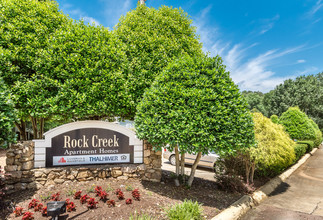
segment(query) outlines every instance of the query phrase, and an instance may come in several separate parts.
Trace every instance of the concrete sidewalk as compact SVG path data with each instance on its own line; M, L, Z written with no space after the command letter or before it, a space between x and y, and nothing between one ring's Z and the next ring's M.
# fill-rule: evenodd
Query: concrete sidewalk
M304 164L297 170L283 183L263 202L249 211L246 215L241 218L241 220L258 220L262 219L269 220L295 220L302 219L315 220L313 219L323 220L323 149L318 149L314 155Z

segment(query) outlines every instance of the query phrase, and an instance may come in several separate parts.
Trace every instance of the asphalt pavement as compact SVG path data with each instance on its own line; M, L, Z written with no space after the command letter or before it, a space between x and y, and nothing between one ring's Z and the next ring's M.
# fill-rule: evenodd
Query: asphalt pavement
M283 183L263 202L258 206L251 209L246 215L241 218L241 220L315 220L323 220L323 149L318 149L315 154L311 157Z
M197 166L199 167L196 169L195 177L196 177L212 181L215 181L214 175L215 175L212 169L211 168L207 168L201 167ZM163 158L162 161L162 169L165 170L170 171L175 173L175 166L171 165L169 161ZM185 168L185 174L189 176L191 171L191 167L190 165L186 165Z

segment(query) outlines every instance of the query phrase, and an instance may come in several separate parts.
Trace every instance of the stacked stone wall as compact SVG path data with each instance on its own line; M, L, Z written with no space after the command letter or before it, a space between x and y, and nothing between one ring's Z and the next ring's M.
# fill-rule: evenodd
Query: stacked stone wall
M7 150L6 155L6 165L4 169L6 173L6 187L9 193L20 190L35 188L36 186L34 181L35 179L33 175L33 171L32 170L34 166L34 143L31 141L27 141L25 142L20 142L16 144L11 145L9 149Z
M6 154L6 163L5 170L8 175L6 182L6 186L9 194L10 193L21 190L30 189L38 189L43 186L73 182L100 180L100 179L113 178L126 180L130 178L139 178L147 181L160 182L162 173L161 168L161 159L162 151L155 152L151 144L144 140L144 163L142 164L91 165L58 167L56 168L42 168L34 169L34 142L30 141L12 144Z

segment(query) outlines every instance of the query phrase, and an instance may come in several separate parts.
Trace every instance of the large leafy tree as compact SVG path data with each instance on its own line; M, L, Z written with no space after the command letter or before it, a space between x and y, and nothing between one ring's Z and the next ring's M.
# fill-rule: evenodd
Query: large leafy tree
M205 56L191 57L186 56L181 59L175 61L169 64L165 69L156 79L151 87L147 89L141 101L138 106L135 120L136 130L139 138L145 139L158 148L168 145L169 150L173 150L178 145L181 152L198 154L194 163L188 183L189 187L193 180L197 164L202 154L206 154L210 151L215 151L221 154L231 153L243 148L248 148L254 141L253 125L251 116L248 111L246 102L242 97L237 86L234 84L219 57L211 58Z
M16 107L18 111L20 120L15 123L23 135L25 132L25 121L30 118L34 127L33 128L37 130L38 123L41 126L43 119L49 117L50 108L46 112L42 110L47 107L49 103L40 103L44 99L37 95L44 96L40 91L32 95L29 91L19 91L19 88L24 89L24 87L36 87L31 85L35 79L39 80L43 78L42 74L38 71L39 63L39 57L47 46L47 40L52 33L63 24L67 22L68 18L60 12L57 4L53 1L23 0L1 0L0 7L0 75L13 94L17 103ZM27 100L30 101L30 98L35 100L26 105L22 103ZM27 107L37 102L38 107L31 108ZM26 99L25 92L30 93L29 99ZM34 133L34 138L38 137L38 133ZM43 111L39 114L38 110Z
M86 25L82 21L78 22L71 21L56 31L48 40L48 45L47 49L43 54L40 60L41 72L59 83L60 87L56 98L56 114L61 115L65 118L85 119L84 118L98 119L102 117L123 116L127 114L127 107L129 104L129 99L126 90L127 84L124 73L127 67L123 45L108 29L101 26Z
M1 78L0 79L0 147L3 147L7 143L13 142L15 139L14 126L15 119L16 117L14 111L13 104L10 98L10 94L6 86Z
M186 54L191 55L202 54L202 46L196 33L196 28L192 25L192 21L186 13L181 9L164 6L158 9L149 8L144 5L139 5L136 9L129 12L120 19L113 32L126 46L126 53L129 64L129 70L127 74L128 88L131 101L129 108L129 117L132 118L135 113L137 104L141 99L145 89L150 87L155 78L166 66L170 62L174 59Z
M264 98L264 104L268 112L269 116L274 114L280 116L284 112L290 107L297 106L317 123L321 130L323 129L323 72L315 75L302 76L298 77L294 80L290 79L283 82L285 83L279 85L273 90L266 94Z

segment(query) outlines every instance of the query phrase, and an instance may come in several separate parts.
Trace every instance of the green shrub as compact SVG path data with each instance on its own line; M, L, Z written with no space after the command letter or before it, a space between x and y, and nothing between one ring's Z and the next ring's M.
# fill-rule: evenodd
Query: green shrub
M272 115L270 118L273 123L278 124L278 121L279 119L277 115Z
M294 147L295 154L296 156L296 160L300 159L306 152L306 151L308 147L306 144L301 144L297 143Z
M200 204L197 203L199 202L194 202L190 200L185 200L183 203L174 205L167 210L166 209L167 215L167 217L171 220L187 220L185 219L194 220L198 220L203 219L203 218L202 214L203 210Z
M297 107L290 107L287 111L283 113L279 119L279 124L282 124L292 139L301 140L315 140L316 138L315 136L316 130L308 116Z
M307 146L307 150L305 151L310 152L315 146L315 145L313 141L309 141L303 140L305 141L298 141L297 144L305 144Z
M315 136L314 143L314 147L318 147L322 142L323 141L322 134L322 133L317 124L311 119L310 120L309 118L310 122L315 129Z
M270 119L264 116L260 113L253 113L253 118L255 126L254 130L255 132L255 137L257 144L255 147L250 148L249 152L251 159L255 161L257 165L257 171L256 171L258 175L276 175L289 166L295 161L295 156L294 147L295 143L291 140L289 136L284 130L283 126L278 124L274 124Z
M146 214L139 214L141 215L136 214L135 215L131 215L129 218L129 220L153 220L156 219Z

